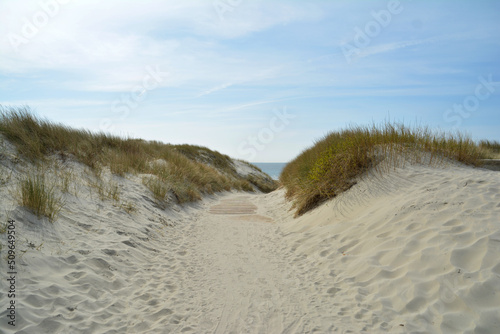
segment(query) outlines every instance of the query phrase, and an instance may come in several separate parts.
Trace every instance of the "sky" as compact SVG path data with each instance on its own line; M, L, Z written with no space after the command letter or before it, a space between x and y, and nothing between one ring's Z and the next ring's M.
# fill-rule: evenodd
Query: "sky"
M305 1L265 0L119 0L0 0L0 105L7 107L29 106L37 116L74 127L110 133L125 137L205 146L236 158L254 162L288 162L328 133L352 125L367 125L393 121L425 126L441 131L461 131L476 139L500 140L500 1L372 0L311 0Z

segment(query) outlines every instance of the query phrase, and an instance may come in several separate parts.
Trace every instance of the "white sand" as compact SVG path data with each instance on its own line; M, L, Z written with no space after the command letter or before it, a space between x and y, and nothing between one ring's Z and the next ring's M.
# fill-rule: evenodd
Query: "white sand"
M55 223L40 220L16 205L9 193L9 183L0 189L2 223L11 217L17 221L18 251L27 251L17 257L17 331L12 331L6 321L6 281L2 279L0 287L0 332L5 333L380 333L500 333L500 173L462 167L442 169L412 166L362 181L344 195L297 219L293 219L282 190L266 195L230 193L205 198L203 202L183 207L174 206L161 210L155 206L138 178L115 178L121 189L122 201L133 201L138 210L130 215L111 201L101 201L89 192L81 176L76 183L78 196L67 195L65 208ZM3 278L7 270L3 248L0 268ZM75 173L83 176L81 167L74 164ZM5 234L0 238L5 246ZM4 169L13 165L4 163Z
M345 331L375 333L391 332L412 333L500 333L500 173L461 167L441 169L418 166L412 166L375 179L365 180L340 197L299 219L281 218L279 223L298 254L306 255L311 266L317 268L320 275L309 279L318 283L324 293L318 293L323 308L329 308L332 315L331 321L340 332ZM325 280L325 272L331 277ZM279 197L277 193L269 196Z

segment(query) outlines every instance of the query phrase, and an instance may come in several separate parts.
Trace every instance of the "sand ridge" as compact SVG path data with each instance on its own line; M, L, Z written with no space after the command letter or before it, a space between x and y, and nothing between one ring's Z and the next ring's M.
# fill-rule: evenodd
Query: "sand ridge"
M331 308L336 314L334 322L355 332L450 333L500 333L500 175L494 172L457 166L445 168L424 167L416 165L404 168L388 174L360 182L348 192L318 209L296 220L284 218L282 227L297 252L304 254L320 272L329 272L335 301L341 305L340 309Z

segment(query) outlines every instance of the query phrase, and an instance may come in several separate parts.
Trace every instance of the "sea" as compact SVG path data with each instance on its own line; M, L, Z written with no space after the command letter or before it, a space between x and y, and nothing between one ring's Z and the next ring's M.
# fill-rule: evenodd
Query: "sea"
M278 180L281 173L284 168L287 164L288 163L253 163L254 165L258 167L264 172L270 176L275 180Z

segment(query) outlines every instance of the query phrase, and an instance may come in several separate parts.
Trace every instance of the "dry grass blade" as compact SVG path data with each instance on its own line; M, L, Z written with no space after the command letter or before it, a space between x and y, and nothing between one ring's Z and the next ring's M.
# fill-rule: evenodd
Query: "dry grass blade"
M61 209L63 204L62 199L55 194L55 187L49 184L43 174L38 172L36 173L31 173L20 180L18 187L18 198L19 204L29 209L40 218L45 215L52 223Z
M156 204L162 208L165 208L166 206L167 195L170 190L169 186L165 182L158 178L153 176L154 177L147 177L143 178L143 184L150 190L154 197Z
M487 158L492 159L500 159L500 142L496 141L482 140L479 144L480 149L481 149Z

